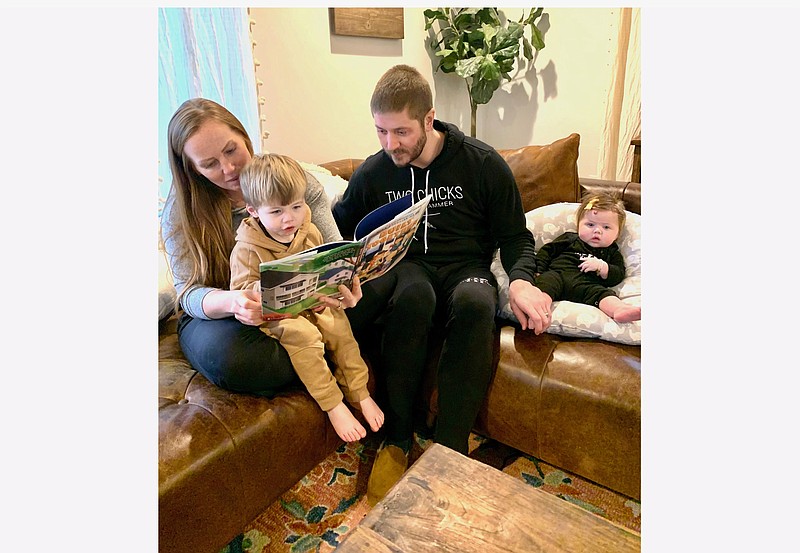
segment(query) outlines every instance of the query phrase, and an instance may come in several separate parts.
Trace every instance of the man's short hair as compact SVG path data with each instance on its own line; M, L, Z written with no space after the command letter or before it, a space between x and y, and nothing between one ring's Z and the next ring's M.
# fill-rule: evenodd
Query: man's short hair
M424 124L424 118L433 107L432 94L430 85L418 70L408 65L396 65L384 73L376 84L370 103L371 113L400 113L407 108L410 117Z

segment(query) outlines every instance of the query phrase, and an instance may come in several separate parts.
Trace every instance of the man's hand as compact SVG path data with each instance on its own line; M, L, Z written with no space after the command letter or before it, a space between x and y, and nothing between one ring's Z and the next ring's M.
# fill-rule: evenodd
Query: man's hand
M552 300L549 296L525 280L517 279L510 283L509 292L510 307L520 323L523 330L530 328L538 335L542 333L549 326Z
M326 306L336 309L354 307L362 297L362 293L358 277L357 276L353 278L352 291L342 284L339 287L340 298L320 295L316 297Z

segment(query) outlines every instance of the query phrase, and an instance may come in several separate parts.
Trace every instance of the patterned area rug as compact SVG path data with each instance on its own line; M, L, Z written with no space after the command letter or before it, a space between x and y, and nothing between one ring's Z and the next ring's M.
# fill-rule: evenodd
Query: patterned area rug
M371 434L366 440L342 445L245 528L243 533L230 542L220 553L331 552L364 517L370 509L365 496L370 469L381 439ZM641 532L640 503L581 478L562 471L539 460L494 441L472 433L470 441L470 457L500 470L514 477L636 532ZM415 461L432 442L418 438L410 454L410 462Z

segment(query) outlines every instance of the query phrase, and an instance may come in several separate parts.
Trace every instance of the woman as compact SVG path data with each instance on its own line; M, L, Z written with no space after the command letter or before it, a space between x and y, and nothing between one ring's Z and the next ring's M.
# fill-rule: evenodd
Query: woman
M278 341L259 331L258 325L262 323L260 293L254 290L229 291L230 273L229 257L233 247L235 230L247 214L239 182L239 173L253 155L252 144L241 122L223 106L202 97L185 101L174 114L168 126L169 160L173 181L162 215L161 233L178 295L178 303L184 312L178 322L178 335L182 350L193 367L218 386L232 391L271 395L289 383L298 382L287 353ZM326 242L342 239L331 214L329 201L320 183L306 172L308 183L305 199L312 211L312 220L321 231ZM341 285L343 307L353 307L361 297L360 283L355 282L352 291ZM338 307L339 301L331 298L323 298L332 307Z

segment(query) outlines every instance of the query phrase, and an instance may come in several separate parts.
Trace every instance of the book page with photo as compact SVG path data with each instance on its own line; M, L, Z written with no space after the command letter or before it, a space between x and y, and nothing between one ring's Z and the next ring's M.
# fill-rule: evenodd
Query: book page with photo
M397 264L407 252L431 198L429 195L413 205L409 194L382 206L366 215L356 227L354 234L355 240L327 243L281 259L261 263L259 267L261 280L262 310L264 314L296 314L320 304L319 295L337 296L339 284L351 287L354 275L358 275L361 284L384 274Z

